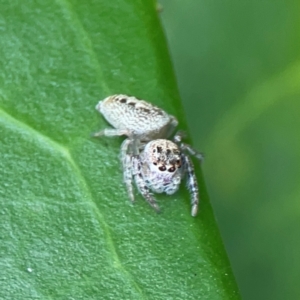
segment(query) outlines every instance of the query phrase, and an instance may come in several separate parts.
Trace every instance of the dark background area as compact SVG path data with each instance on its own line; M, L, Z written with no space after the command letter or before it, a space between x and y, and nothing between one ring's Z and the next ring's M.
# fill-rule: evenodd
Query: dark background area
M205 1L201 0L179 1L169 1L161 0L163 9L161 16L168 40L194 146L204 152L206 157L203 167L204 176L223 238L243 299L274 299L300 299L299 279L300 275L300 189L299 185L300 171L300 141L299 136L300 122L299 118L300 106L300 42L299 1Z

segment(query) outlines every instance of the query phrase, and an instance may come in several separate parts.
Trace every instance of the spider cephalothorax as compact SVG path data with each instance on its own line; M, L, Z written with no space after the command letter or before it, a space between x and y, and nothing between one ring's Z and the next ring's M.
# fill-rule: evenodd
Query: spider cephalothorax
M152 196L151 192L158 193L174 194L178 189L183 178L186 177L187 186L191 194L191 215L195 217L198 211L199 197L199 191L197 181L194 172L194 168L191 160L183 151L182 153L180 146L173 142L165 139L152 140L147 144L139 155L132 158L132 166L128 166L128 168L132 169L131 173L140 192L143 196L155 210L159 211L159 208L154 197ZM128 174L131 171L127 170Z
M145 147L143 151L140 155L140 161L142 165L141 171L144 179L148 186L152 191L156 193L160 193L164 192L168 194L172 194L178 190L181 181L182 175L182 159L180 150L176 144L169 140L164 139L160 139L149 142Z

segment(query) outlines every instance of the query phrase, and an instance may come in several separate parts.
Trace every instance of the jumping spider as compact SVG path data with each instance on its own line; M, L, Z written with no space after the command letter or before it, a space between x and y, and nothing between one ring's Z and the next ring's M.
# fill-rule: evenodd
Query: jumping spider
M175 193L178 189L182 179L187 175L187 185L191 195L191 215L196 216L198 211L199 197L199 191L197 181L194 172L193 163L185 152L187 152L201 161L204 156L188 145L181 142L183 135L180 131L174 137L174 142L168 139L178 124L178 122L174 116L168 114L163 110L145 101L132 97L124 95L114 95L106 98L98 103L96 108L114 128L106 129L94 134L95 137L104 136L117 136L124 135L128 137L123 142L121 148L121 159L123 167L125 185L130 199L134 201L132 182L134 180L141 194L156 211L160 210L151 192L171 194Z

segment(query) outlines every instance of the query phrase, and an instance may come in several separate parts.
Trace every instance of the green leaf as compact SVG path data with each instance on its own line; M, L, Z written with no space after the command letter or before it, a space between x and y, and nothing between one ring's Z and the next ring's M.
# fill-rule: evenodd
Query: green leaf
M205 190L204 183L200 180L202 198L200 213L196 219L190 216L189 194L184 187L173 197L157 196L163 212L157 215L139 195L134 206L130 204L123 183L118 154L122 139L91 139L90 133L108 126L94 108L98 100L111 94L122 93L132 94L150 101L179 117L182 130L186 128L178 93L164 37L153 1L107 1L20 1L0 2L1 57L0 93L1 167L0 210L1 214L0 245L0 299L238 299L237 290ZM196 168L200 179L202 173Z

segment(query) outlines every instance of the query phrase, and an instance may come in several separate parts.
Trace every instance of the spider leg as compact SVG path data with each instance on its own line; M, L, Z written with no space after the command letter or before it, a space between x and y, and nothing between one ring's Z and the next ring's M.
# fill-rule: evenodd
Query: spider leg
M171 135L174 131L178 124L178 122L176 118L172 116L170 116L171 120L170 121L169 127L166 133L165 137L167 138L171 136Z
M132 155L136 156L139 155L140 151L140 141L136 136L132 135L131 137L132 145Z
M185 137L187 136L185 132L181 130L177 131L174 137L174 138L175 143L181 143L183 138L187 138Z
M133 165L135 182L137 186L138 189L146 201L153 207L156 212L159 212L160 210L159 206L157 205L156 201L152 195L150 193L149 189L146 184L146 182L145 182L141 172L141 161L140 156L134 156L133 159Z
M121 147L121 160L123 168L123 179L126 186L127 192L131 201L134 202L134 196L132 182L132 155L128 153L128 148L129 150L132 141L129 139L125 139L122 144Z
M201 163L204 159L204 155L200 152L196 150L189 145L184 143L182 143L182 138L186 137L186 136L185 132L181 131L178 131L174 137L175 144L176 143L177 143L182 151L186 151L185 150L191 155L197 158L200 162Z
M190 192L191 196L191 206L192 206L191 210L191 214L194 218L196 216L198 212L199 198L199 190L197 180L195 175L194 168L193 164L189 157L185 155L182 155L182 159L183 159L186 170L187 176L187 186Z
M92 134L93 137L108 136L118 136L125 135L129 136L130 134L130 132L128 130L124 129L117 129L107 128Z
M204 155L200 152L196 150L189 145L184 143L181 143L180 146L181 150L185 150L191 155L197 158L200 162L201 163L204 159Z

